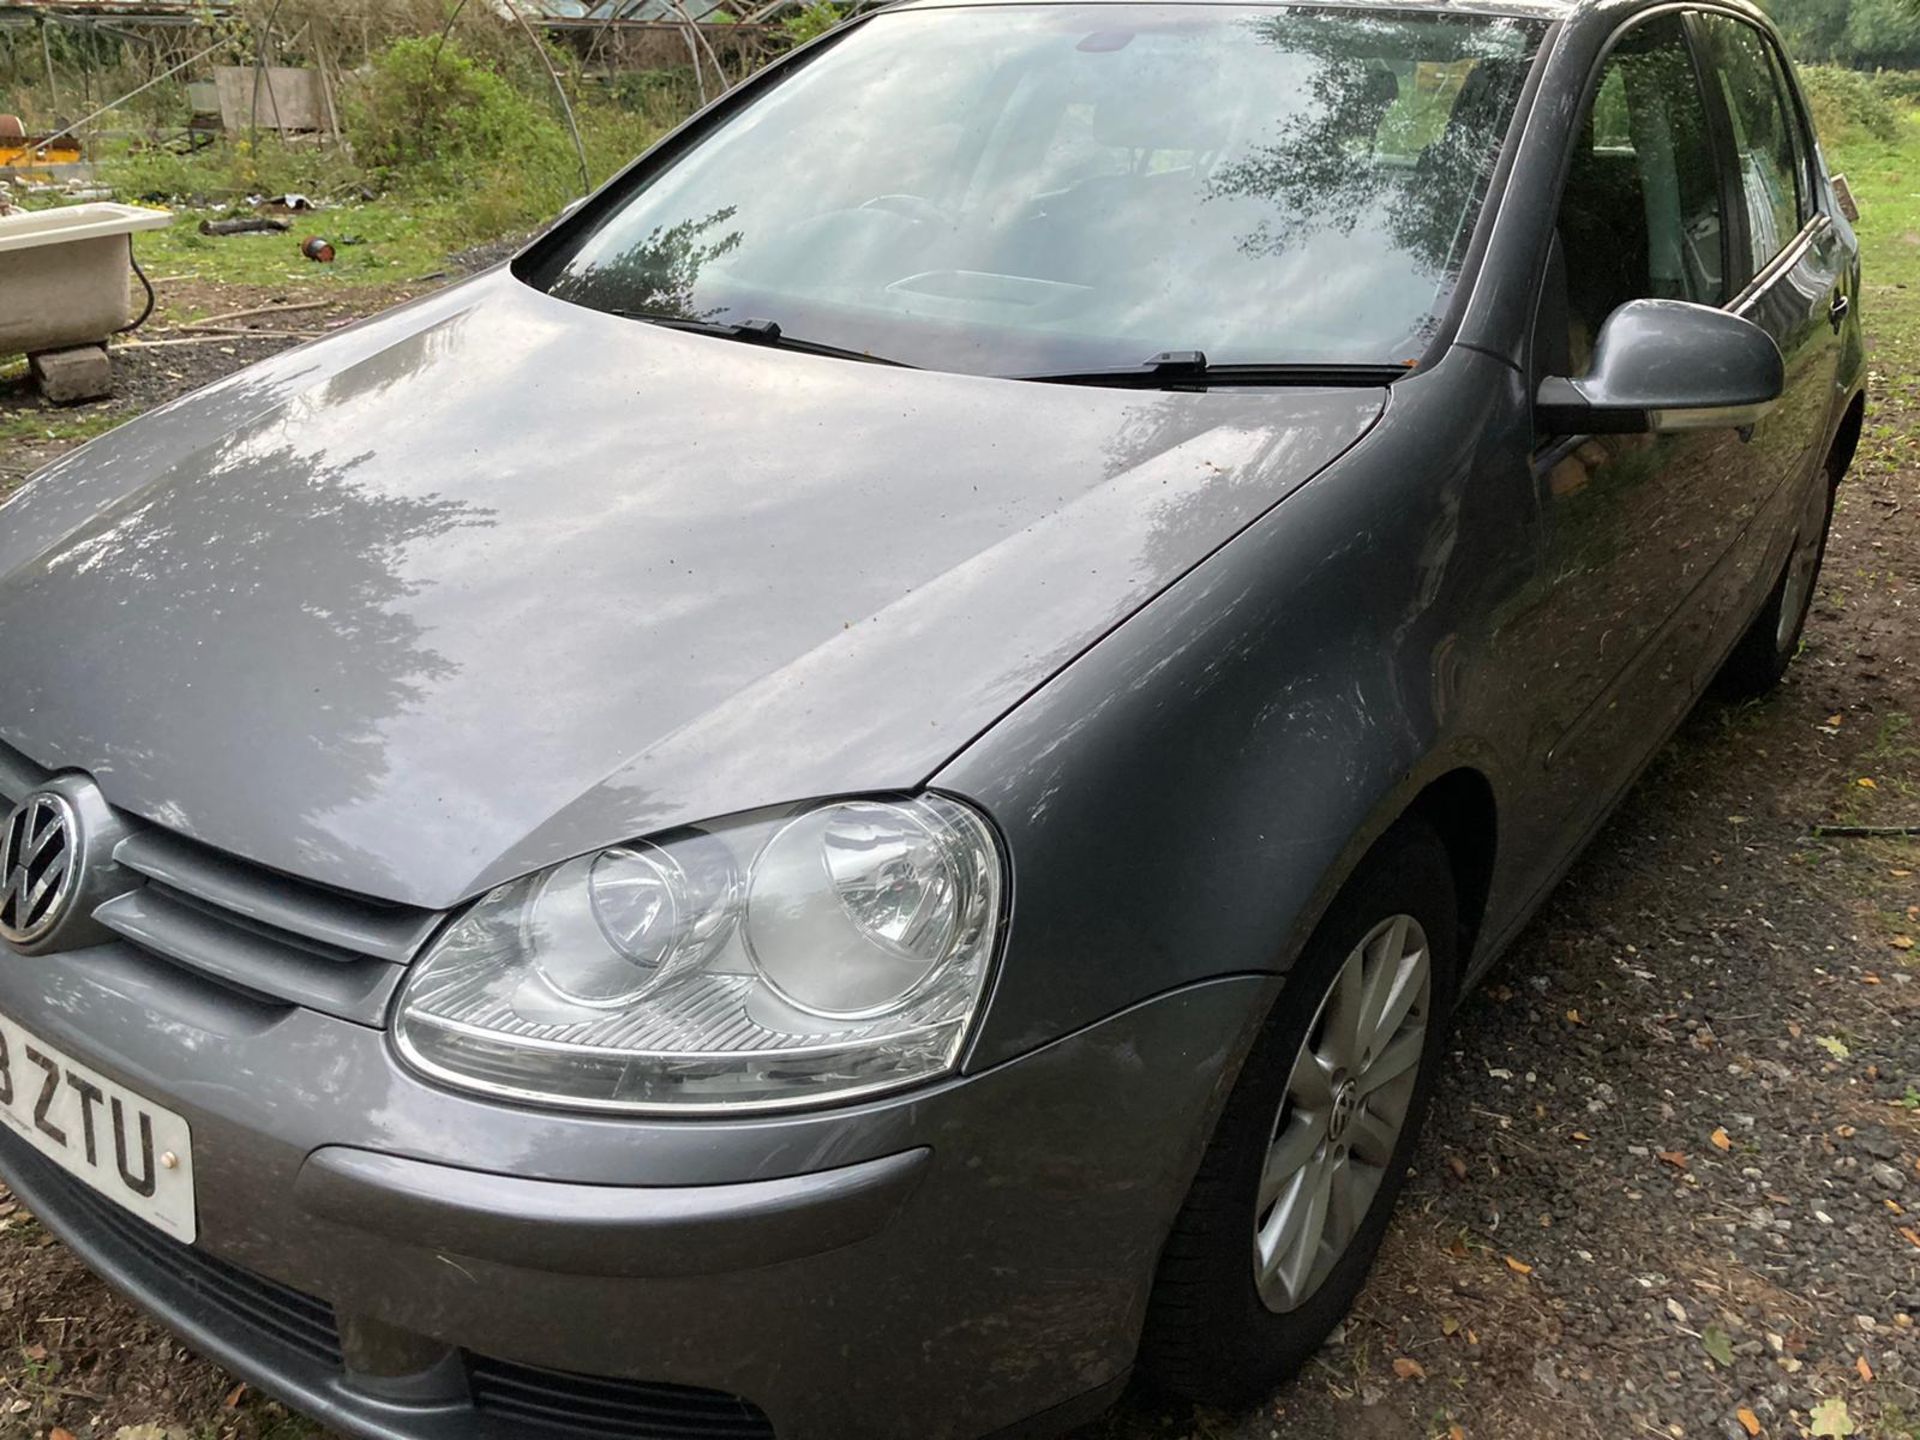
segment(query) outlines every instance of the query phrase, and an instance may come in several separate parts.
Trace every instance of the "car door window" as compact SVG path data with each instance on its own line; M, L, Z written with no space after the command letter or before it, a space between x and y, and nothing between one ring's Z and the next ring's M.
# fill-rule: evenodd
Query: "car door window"
M1791 242L1811 214L1807 169L1784 74L1775 47L1755 27L1727 15L1702 15L1699 21L1710 69L1728 115L1746 215L1749 249L1745 259L1750 274L1759 271Z
M1576 135L1558 218L1556 253L1547 284L1558 291L1543 310L1547 372L1582 374L1601 323L1618 306L1635 298L1669 298L1720 306L1729 298L1725 249L1727 230L1703 93L1681 20L1671 14L1642 25L1623 38L1604 64L1590 110Z

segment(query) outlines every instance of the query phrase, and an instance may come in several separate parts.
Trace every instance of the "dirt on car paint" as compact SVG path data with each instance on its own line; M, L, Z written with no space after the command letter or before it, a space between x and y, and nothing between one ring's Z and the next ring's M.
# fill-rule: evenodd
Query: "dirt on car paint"
M1818 827L1920 824L1920 472L1905 438L1920 419L1913 345L1877 358L1875 429L1845 488L1805 649L1778 695L1758 705L1704 701L1488 983L1464 1004L1416 1168L1375 1276L1349 1320L1302 1377L1254 1412L1230 1416L1132 1395L1078 1440L1595 1436L1913 1435L1920 1408L1920 1000L1920 839L1819 835ZM191 1354L109 1290L11 1200L0 1199L0 1435L109 1440L289 1440L326 1434ZM95 424L133 414L293 342L279 335L119 351L119 392ZM32 426L73 426L78 411L45 411L18 384L0 387L0 491L77 438L32 438ZM322 296L186 283L148 338L182 338L190 318ZM414 287L340 297L334 307L240 320L287 330L320 329L404 298Z

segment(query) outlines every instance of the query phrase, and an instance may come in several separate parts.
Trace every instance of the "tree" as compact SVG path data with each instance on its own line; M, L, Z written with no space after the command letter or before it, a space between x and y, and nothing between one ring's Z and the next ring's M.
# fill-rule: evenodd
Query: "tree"
M1829 61L1858 68L1920 68L1920 0L1761 0L1781 28L1795 57L1803 61Z

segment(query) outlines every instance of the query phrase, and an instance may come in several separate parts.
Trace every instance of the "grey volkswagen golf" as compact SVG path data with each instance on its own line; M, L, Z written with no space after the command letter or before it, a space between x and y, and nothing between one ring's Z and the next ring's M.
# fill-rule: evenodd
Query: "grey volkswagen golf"
M209 1356L359 1437L935 1437L1066 1427L1138 1374L1176 1393L1228 1403L1262 1394L1310 1354L1356 1292L1390 1217L1461 988L1481 976L1703 690L1764 691L1793 657L1863 404L1857 253L1776 35L1756 9L1729 3L907 3L800 50L693 119L507 266L223 381L63 457L0 511L0 929L0 1176L89 1263Z

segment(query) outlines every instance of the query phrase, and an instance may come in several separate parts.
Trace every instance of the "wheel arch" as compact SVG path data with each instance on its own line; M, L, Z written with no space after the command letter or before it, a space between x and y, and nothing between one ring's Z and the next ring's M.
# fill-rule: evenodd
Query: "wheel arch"
M1434 830L1447 850L1454 881L1459 929L1458 958L1464 975L1470 969L1484 925L1498 851L1498 806L1492 783L1480 770L1462 765L1433 779L1413 797L1404 814L1422 821Z
M1831 482L1837 485L1849 469L1854 459L1863 433L1866 393L1862 390L1854 394L1841 418L1828 454L1827 467Z

